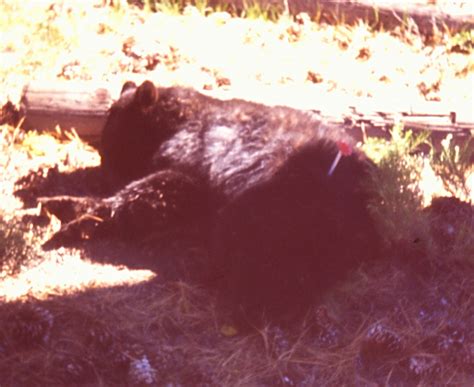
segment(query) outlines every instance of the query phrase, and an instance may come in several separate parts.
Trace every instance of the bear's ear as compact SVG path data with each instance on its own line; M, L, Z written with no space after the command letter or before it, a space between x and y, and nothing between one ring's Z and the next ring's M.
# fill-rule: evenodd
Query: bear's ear
M147 80L142 83L138 88L136 92L135 98L141 108L145 109L150 107L157 101L158 97L158 93L155 86L152 82Z
M136 82L131 81L126 81L122 87L120 95L122 95L127 91L132 89L136 89L137 87L135 83Z

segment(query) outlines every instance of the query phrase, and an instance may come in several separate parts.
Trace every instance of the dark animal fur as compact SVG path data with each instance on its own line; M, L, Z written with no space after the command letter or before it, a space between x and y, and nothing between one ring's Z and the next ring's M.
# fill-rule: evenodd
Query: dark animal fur
M366 206L370 196L360 188L360 182L367 178L367 165L359 153L343 159L332 176L327 176L327 167L336 156L337 150L333 142L317 141L298 150L270 180L248 190L222 210L215 228L213 256L220 260L224 293L233 305L239 305L254 318L260 319L264 314L271 318L285 319L299 313L304 313L314 301L316 296L342 278L360 263L376 258L379 246L378 236Z
M101 150L102 164L108 175L114 175L117 182L127 182L159 169L172 168L205 178L213 192L223 195L225 201L232 199L252 186L271 178L280 167L301 146L317 139L350 141L345 134L324 128L315 114L282 107L269 107L241 100L220 101L203 95L191 89L179 88L155 88L151 82L145 82L138 89L128 85L119 100L112 107L102 135Z
M370 196L360 186L369 174L370 162L359 150L343 158L332 176L328 176L328 170L337 153L336 140L351 141L345 135L322 126L316 115L283 107L269 107L240 100L220 101L184 88L157 88L150 82L144 82L139 88L130 82L124 86L121 98L113 105L103 131L101 154L103 171L113 187L121 187L133 180L152 174L149 178L138 180L105 201L98 208L108 207L105 216L114 227L104 229L137 236L148 231L168 227L165 219L170 208L160 205L161 201L175 203L181 216L171 218L185 222L196 215L200 200L206 212L214 218L211 248L211 266L216 266L217 285L225 299L247 311L280 316L286 312L304 311L321 291L325 290L360 262L375 257L378 244L377 233L366 209ZM171 177L173 183L169 188L159 182ZM180 179L196 182L179 188Z
M75 198L60 196L39 199L43 208L59 217L62 222L68 222L43 246L48 249L75 244L79 240L88 240L112 235L125 241L136 241L154 232L163 232L208 216L209 211L208 196L201 184L187 175L171 170L163 170L151 174L129 184L108 198Z

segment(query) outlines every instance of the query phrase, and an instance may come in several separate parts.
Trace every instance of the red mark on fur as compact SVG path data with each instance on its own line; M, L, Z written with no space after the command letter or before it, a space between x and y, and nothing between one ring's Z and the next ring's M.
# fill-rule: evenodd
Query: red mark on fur
M339 150L342 154L343 156L347 156L351 155L353 151L352 147L348 144L342 141L337 141L336 143Z
M353 150L351 146L348 144L342 141L337 141L336 143L339 151L338 152L328 172L328 176L332 175L339 162L342 157L343 156L347 156L351 155Z

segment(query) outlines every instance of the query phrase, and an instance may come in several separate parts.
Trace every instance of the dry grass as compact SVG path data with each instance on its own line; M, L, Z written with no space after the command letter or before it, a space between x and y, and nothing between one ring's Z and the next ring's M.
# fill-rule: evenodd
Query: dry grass
M13 276L4 271L0 279L0 385L6 385L242 385L430 385L435 384L472 385L474 381L474 271L469 264L467 238L460 241L456 249L444 254L430 245L420 250L411 244L420 229L429 228L424 217L413 211L410 219L419 223L387 238L398 243L387 253L392 259L358 270L353 277L325 296L305 320L288 330L271 325L243 331L216 306L215 295L185 280L168 281L153 267L132 268L96 262L79 250L42 251L39 244L60 226L53 218L48 227L27 229L22 236L32 250L31 265ZM164 13L150 14L134 9L93 7L91 2L57 2L51 7L43 2L19 2L0 1L2 37L0 44L0 101L18 101L22 85L32 79L76 78L106 80L118 84L127 79L153 78L157 83L189 85L223 97L238 96L261 101L306 107L311 94L322 90L400 100L439 99L472 114L474 65L472 51L465 55L450 50L453 35L439 35L434 45L425 44L423 37L408 31L374 31L366 24L326 26L283 19L277 23L235 18L221 12L205 16L189 7L183 16L172 17ZM13 194L15 181L32 170L57 167L61 172L99 164L98 153L73 134L59 131L51 135L25 132L5 125L0 128L0 214L8 221L33 213L38 209L25 210ZM435 175L428 158L405 156L416 172L410 189L420 192L415 207L428 203L433 195L445 193L440 177ZM392 217L394 231L407 221L405 215ZM473 189L473 172L466 183ZM472 190L463 198L474 200ZM394 209L402 212L403 201Z

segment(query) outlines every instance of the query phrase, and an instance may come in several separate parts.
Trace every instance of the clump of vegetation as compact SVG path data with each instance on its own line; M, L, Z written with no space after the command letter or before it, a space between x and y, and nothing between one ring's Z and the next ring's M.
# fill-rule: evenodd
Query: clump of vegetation
M449 49L451 52L455 52L465 54L470 54L474 49L474 30L466 30L458 33L453 36L450 40Z
M257 2L248 1L248 2L244 1L244 9L242 12L241 16L250 19L260 19L273 21L277 21L282 16L283 12L281 8L275 5L269 4L261 4Z
M192 1L180 0L144 0L142 3L146 11L153 12L161 12L173 15L177 15L182 14L185 8L190 5L195 7L200 13L205 14L216 12L227 12L233 16L241 17L249 19L261 19L267 21L277 21L284 13L283 7L273 4L262 4L256 1L248 0L243 0L241 10L233 2L219 2L211 6L208 0L196 0Z
M52 289L52 285L25 290L34 299L0 302L0 380L6 385L172 385L346 385L358 384L399 385L474 384L473 317L474 265L447 265L433 275L416 282L417 275L390 260L382 260L358 271L318 305L308 319L288 330L270 325L250 333L238 331L229 316L217 314L215 297L191 283L171 280L165 283L160 272L155 281L125 285L101 285L98 265L93 266L95 285L80 278L88 287L82 290L74 283L83 273L71 264L71 289ZM468 81L474 68L467 55L457 55L472 49L472 32L448 36L444 31L433 44L444 45L441 55L434 58L416 30L407 25L397 33L376 33L364 24L352 28L341 21L335 26L315 26L308 39L311 44L307 49L322 55L299 55L300 51L287 51L275 57L265 50L266 63L253 56L256 70L249 75L256 80L260 67L269 72L276 68L278 77L294 71L279 57L321 58L324 62L308 61L303 68L318 74L318 83L351 92L361 91L381 98L374 90L404 83L415 91L426 68L440 67L446 76L441 84L441 91L454 89L469 103ZM5 54L0 67L0 78L5 78L4 91L12 94L15 77L22 87L25 79L55 76L71 63L87 63L71 74L72 79L85 75L92 69L94 78L108 79L111 73L131 71L125 64L135 59L119 48L131 36L139 36L143 23L129 22L151 16L129 7L126 0L107 0L110 10L91 8L85 13L55 6L49 10L32 1L25 7L11 1L0 2L0 20L5 33L1 49ZM414 236L430 235L426 256L469 261L474 257L474 234L465 229L455 235L453 246L447 254L439 250L430 231L432 219L423 212L424 201L419 183L422 167L429 163L449 192L466 201L458 187L467 187L465 172L471 173L464 146L456 146L452 140L442 152L427 158L415 151L417 145L430 141L396 127L391 141L369 139L363 148L379 166L372 183L380 198L371 205L389 247L398 242L413 246ZM93 154L78 142L55 142L44 134L23 134L22 130L4 126L0 130L0 164L3 168L0 195L5 199L12 196L6 178L14 181L28 171L59 165L64 169L98 164L97 153L92 164L84 158ZM39 240L30 240L31 231L14 217L20 211L12 207L0 217L0 280L42 258L53 261L55 256L40 251ZM186 47L167 39L174 33L167 26L156 40L179 50L184 55L172 57L172 61L186 60L213 70L222 66L209 60L209 50L198 50L203 57L186 56ZM360 52L372 54L364 63L368 74L374 69L375 77L361 77L360 86L353 86L356 78L345 70L361 63ZM242 16L229 2L210 9L206 0L194 0L194 6L204 15L217 11L227 11L233 16ZM268 36L286 51L291 45L279 37L281 28ZM58 265L45 267L38 279L58 274ZM238 83L240 73L230 69L226 75L233 85ZM167 1L171 9L184 9L185 0ZM111 47L108 38L101 47L102 35L117 38L118 47ZM137 61L156 52L156 45L139 54ZM150 8L158 4L158 0L136 0L128 3L148 3ZM395 52L398 59L387 64L385 52ZM260 19L258 9L245 11L247 17ZM231 44L223 29L214 35ZM232 48L239 54L253 40ZM91 51L90 36L97 36L96 51ZM192 41L216 45L216 41L196 38ZM85 17L94 16L97 11L102 16L84 24ZM143 76L153 77L153 72L143 66ZM334 63L345 63L334 75ZM403 255L399 249L386 250L391 254ZM163 66L163 76L173 71ZM191 77L197 89L199 77ZM326 46L340 48L324 52ZM409 59L415 52L419 61ZM232 24L228 31L239 32ZM202 254L196 247L192 254ZM58 54L65 62L57 62Z
M428 133L414 135L412 131L404 131L402 126L398 125L393 128L390 141L378 138L369 138L364 145L364 150L377 164L378 168L374 170L370 184L372 188L377 194L378 199L371 203L370 209L378 224L385 239L388 244L396 243L410 238L415 230L420 230L420 223L419 214L423 204L423 199L421 189L417 183L420 179L423 166L423 157L415 152L418 147L428 142Z
M466 204L465 209L459 208L454 210L447 214L443 214L446 219L443 223L450 222L445 226L453 234L452 239L452 246L450 256L456 258L466 259L472 262L474 255L474 213L472 205L473 189L472 183L470 183L468 177L474 170L472 163L474 156L474 150L472 144L472 138L468 138L462 145L455 145L452 135L448 135L441 143L441 148L440 152L432 152L431 157L431 165L436 174L440 177L446 191L464 201L471 204L470 208Z
M472 165L472 161L474 157L474 150L472 138L468 138L462 145L456 145L453 141L453 137L450 133L441 143L441 152L431 152L431 165L435 171L440 177L446 190L454 196L458 195L467 200L472 193L466 178L469 172L473 169Z
M391 141L375 138L368 138L363 148L379 167L372 172L370 185L377 194L377 199L371 203L370 208L387 246L408 247L430 259L441 257L445 260L455 258L464 260L471 258L474 241L472 235L472 225L469 221L470 207L468 203L456 205L439 205L434 209L424 210L423 194L420 184L423 169L427 163L441 181L446 191L456 198L469 202L471 195L468 179L472 167L471 162L473 152L470 143L470 139L460 146L453 144L451 134L442 143L441 152L435 152L428 133L415 134L409 130L404 131L401 126L395 126L391 132ZM440 239L439 229L450 229L450 249L446 249L446 241ZM420 146L431 147L430 157L422 155L419 150Z
M145 4L145 10L155 12L162 12L167 13L173 15L178 15L181 13L184 6L184 1L176 0L164 0L160 1L152 0L146 0L144 6Z
M7 221L1 213L0 215L0 277L11 275L18 273L22 267L26 266L33 259L33 253L32 249L28 244L25 237L26 229L19 221L12 219Z

